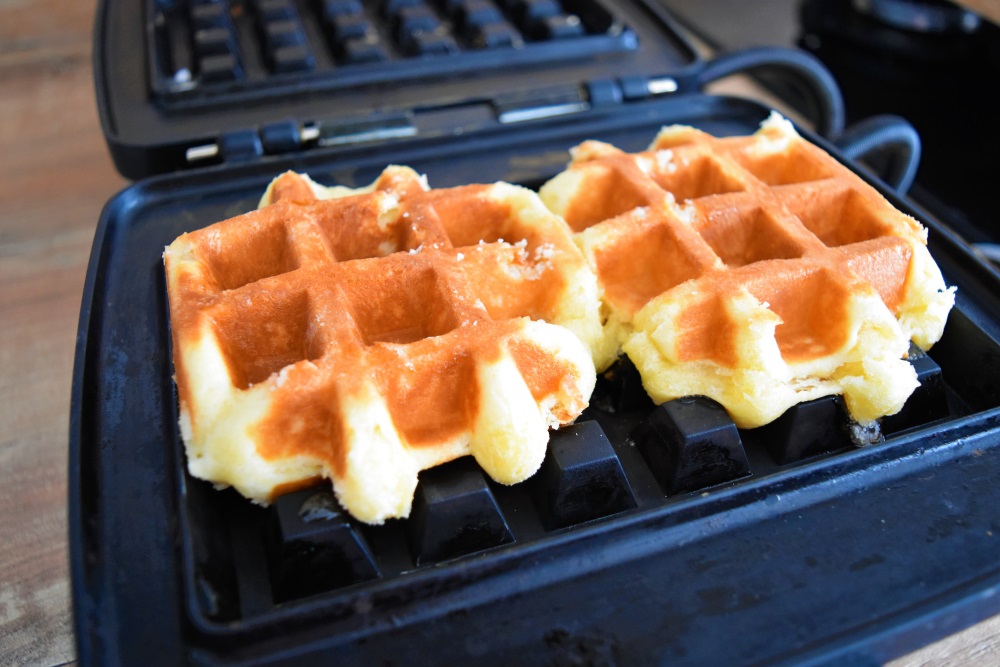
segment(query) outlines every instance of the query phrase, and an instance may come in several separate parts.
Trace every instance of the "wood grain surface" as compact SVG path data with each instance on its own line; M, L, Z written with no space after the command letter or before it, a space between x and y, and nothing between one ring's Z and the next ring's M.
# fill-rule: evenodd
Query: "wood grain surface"
M104 202L125 184L111 164L97 121L90 62L90 39L94 2L0 0L0 665L59 665L74 659L67 548L67 450L71 371L82 288L94 229Z
M103 204L127 183L113 169L98 125L89 53L95 0L0 0L0 665L59 665L75 661L68 568L67 529L67 435L74 342L83 283L93 234ZM995 618L892 663L896 665L1000 665L1000 618Z

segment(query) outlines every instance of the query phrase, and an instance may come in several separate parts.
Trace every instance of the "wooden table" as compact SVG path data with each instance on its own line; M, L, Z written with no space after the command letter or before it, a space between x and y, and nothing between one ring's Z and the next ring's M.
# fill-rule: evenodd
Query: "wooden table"
M71 2L51 0L0 0L0 335L0 664L62 665L75 660L68 566L67 529L67 440L71 376L79 305L93 234L103 204L127 183L115 172L100 132L93 93L90 54L94 0ZM1000 616L892 663L896 665L1000 664L1000 621Z
M126 183L114 170L97 121L90 63L90 47L94 2L0 0L0 664L58 665L75 659L68 573L67 524L67 452L71 373L80 300L94 229L104 202Z

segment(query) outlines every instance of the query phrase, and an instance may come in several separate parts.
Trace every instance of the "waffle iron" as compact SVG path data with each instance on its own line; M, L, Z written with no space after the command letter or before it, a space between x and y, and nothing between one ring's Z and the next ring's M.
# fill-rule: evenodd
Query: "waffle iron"
M76 636L80 664L557 664L868 664L887 660L1000 611L1000 277L942 224L838 148L842 117L827 74L801 52L754 51L703 61L662 6L641 0L379 2L288 0L148 0L131 3L103 0L96 17L94 69L103 128L115 163L134 183L107 203L98 225L85 286L76 348L70 430L70 543ZM803 404L761 430L738 430L719 407L699 397L653 406L626 360L601 377L590 407L573 426L554 433L542 471L526 483L500 487L463 459L422 473L411 518L370 527L349 519L326 488L302 489L263 508L187 475L172 373L168 309L161 252L177 235L253 209L271 177L290 168L326 184L364 185L390 163L412 165L436 187L503 180L535 188L564 167L571 145L597 138L631 151L644 149L662 124L686 123L720 136L751 134L771 111L758 102L701 93L706 82L737 69L783 71L803 94L798 101L819 129L799 131L859 173L895 205L930 228L929 248L958 297L942 340L926 354L912 350L921 385L900 414L882 421L882 443L861 447L846 436L844 408L836 397Z

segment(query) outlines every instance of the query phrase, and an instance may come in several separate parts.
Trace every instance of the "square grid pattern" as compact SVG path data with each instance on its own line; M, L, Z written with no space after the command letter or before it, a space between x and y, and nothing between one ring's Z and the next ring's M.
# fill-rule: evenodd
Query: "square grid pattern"
M219 429L245 430L257 455L281 468L281 461L305 459L314 462L279 483L270 482L261 489L240 488L243 466L234 467L236 479L214 479L263 500L321 474L364 487L383 473L405 477L407 508L418 471L470 452L498 479L534 470L518 456L543 456L549 418L567 423L585 407L593 372L586 349L569 331L525 317L557 319L565 309L559 298L559 285L570 286L573 272L587 270L565 227L528 191L504 184L426 191L414 172L398 167L387 171L373 192L327 201L283 201L181 237L166 252L179 398L191 430L186 438L195 470L201 458L224 454ZM495 451L490 431L506 420L539 426L512 430L511 441L539 444L540 452ZM388 436L397 450L382 452L360 478L357 447ZM221 418L238 409L258 415L228 427ZM225 367L213 375L204 369ZM591 314L596 324L596 299Z
M628 40L621 40L625 28L596 0L395 0L192 0L174 3L150 2L149 10L157 41L155 53L160 75L169 89L187 91L241 82L249 82L349 68L360 65L380 64L432 57L476 54L498 49L521 50L545 44L567 44L590 38L611 38L616 44L592 44L592 48L626 48Z

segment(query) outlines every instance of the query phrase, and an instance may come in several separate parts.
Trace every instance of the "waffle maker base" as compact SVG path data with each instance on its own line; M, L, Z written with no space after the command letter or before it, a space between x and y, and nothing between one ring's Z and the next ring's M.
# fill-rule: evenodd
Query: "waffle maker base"
M579 120L456 141L403 143L393 149L361 149L157 177L134 185L108 203L98 226L81 310L71 416L70 523L77 640L81 664L297 664L326 661L342 664L733 664L866 664L891 658L1000 611L1000 299L1000 277L935 221L873 180L889 201L930 228L930 250L959 295L943 338L917 366L924 385L900 417L884 424L885 443L855 449L840 435L841 409L834 398L808 404L773 428L742 432L694 400L679 407L695 411L676 436L664 435L665 412L646 400L631 368L622 363L600 380L591 407L574 427L554 438L543 470L534 480L510 488L495 485L461 460L423 474L412 518L373 528L352 522L319 490L300 491L264 509L188 476L179 436L161 252L179 234L252 209L272 176L289 167L329 184L364 185L388 163L407 164L428 175L434 187L505 180L536 187L565 166L568 148L585 139L603 139L627 150L642 149L662 124L687 123L717 135L750 134L769 111L744 100L689 95ZM735 437L747 464L721 479L684 471L685 457L714 456ZM834 153L831 145L804 131L803 135Z

